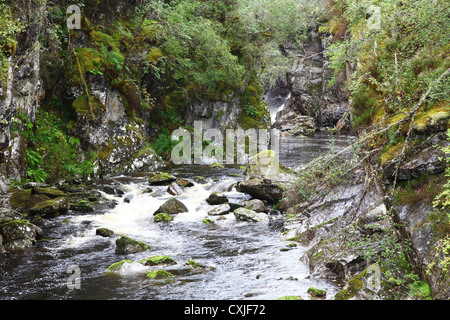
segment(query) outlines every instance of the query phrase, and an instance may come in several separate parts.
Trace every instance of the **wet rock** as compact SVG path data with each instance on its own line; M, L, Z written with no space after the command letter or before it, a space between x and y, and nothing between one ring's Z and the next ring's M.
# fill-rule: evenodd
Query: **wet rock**
M134 197L134 195L127 195L124 199L124 203L131 203L131 201Z
M283 191L279 185L273 183L271 179L245 179L239 183L238 187L239 191L247 193L253 197L258 199L265 200L270 203L275 204L279 202L283 197Z
M182 202L175 198L172 198L168 200L153 214L155 215L159 213L176 214L186 212L188 212L188 209Z
M257 212L247 209L243 208L239 208L234 211L235 218L239 221L254 222L268 222L269 218L267 214L261 212Z
M201 176L194 176L193 178L194 182L201 184L205 184L207 183L207 179Z
M225 204L222 204L213 209L208 212L208 215L213 216L223 215L227 214L231 212L231 208L229 204L227 203L223 203Z
M180 179L177 179L176 183L182 188L186 188L194 186L194 183L185 179L178 178Z
M107 194L110 195L123 195L124 193L123 191L118 188L112 187L114 186L104 186L100 187L100 191L101 190Z
M221 192L214 192L210 194L210 196L205 200L211 205L216 205L223 204L228 202L228 199L226 195Z
M174 196L179 195L183 193L183 191L179 185L177 183L173 182L172 182L169 186L167 190L169 194L174 195Z
M31 189L23 190L19 189L12 192L9 201L11 207L23 213L27 213L30 208L34 207L38 203L43 201L50 200L50 198L44 195L31 195Z
M178 263L170 257L168 256L153 256L148 258L140 260L138 262L146 266L153 266L170 265L174 265Z
M258 199L253 199L251 200L245 201L245 206L243 206L247 209L252 210L256 212L267 212L267 209L263 201Z
M44 188L48 188L49 186L48 184L36 182L31 182L24 184L22 187L22 189L31 189L37 187Z
M96 235L98 235L104 237L111 237L115 235L115 234L112 230L105 228L100 228L96 229Z
M269 150L261 152L250 159L245 171L245 178L237 184L236 189L241 192L247 193L254 198L267 201L270 204L277 204L283 197L283 192L295 179L295 175L293 174L286 168L281 165L274 151Z
M39 203L34 206L29 211L30 215L51 216L56 216L60 214L66 213L70 207L70 203L69 198L65 197L59 197L59 198L47 200Z
M307 293L313 297L318 297L322 298L326 297L326 291L321 289L318 289L313 287L309 287L307 291Z
M137 241L126 236L123 236L116 240L116 247L115 252L119 254L128 254L142 252L151 249L149 245L139 241Z
M80 200L74 203L71 202L70 205L69 209L72 211L77 212L86 212L86 213L95 211L95 209L93 205L90 201L84 200Z
M150 271L146 273L146 277L150 279L158 279L171 277L175 276L173 274L165 270L153 270L155 271Z
M149 178L149 184L152 186L164 185L168 185L175 181L176 181L176 177L168 173L164 172L160 172L155 174Z
M33 187L31 190L31 195L44 195L52 199L53 199L65 196L65 193L62 191L57 189L47 188L37 187Z
M174 218L173 216L167 213L157 213L154 217L154 222L168 222L173 220Z
M43 234L42 230L38 227L26 220L4 220L0 222L0 235L3 239L3 245L0 240L0 245L7 251L23 250L34 245L36 243L36 239L42 236Z

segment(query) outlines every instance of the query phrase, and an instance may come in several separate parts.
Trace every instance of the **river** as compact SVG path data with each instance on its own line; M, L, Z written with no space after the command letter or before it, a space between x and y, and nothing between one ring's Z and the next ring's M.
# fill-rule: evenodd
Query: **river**
M114 209L86 214L67 214L47 221L43 227L47 240L38 242L37 246L24 253L10 253L0 254L0 299L38 299L43 300L64 299L174 299L187 300L220 299L276 299L283 296L293 295L308 299L307 288L312 287L326 290L328 300L339 290L331 283L323 280L310 278L307 264L299 260L306 249L300 245L289 247L290 241L286 241L279 230L266 223L238 222L232 213L215 219L214 224L204 224L203 220L211 208L205 201L212 191L222 191L230 198L241 200L249 199L248 195L237 192L232 186L242 178L243 171L235 167L214 168L198 166L187 166L172 169L172 174L189 179L199 175L206 177L206 183L198 183L177 197L188 207L189 212L176 215L174 220L168 223L154 223L153 214L163 202L172 197L167 191L167 187L155 187L152 193L142 192L149 186L145 177L120 177L98 183L113 183L125 193L121 196L103 195L115 199L118 204ZM313 137L301 138L282 138L280 145L280 163L292 168L304 164L321 154L327 153L330 148L329 135L319 134ZM101 226L149 244L152 249L141 253L121 255L115 253L115 238L106 238L96 235L95 230ZM135 261L157 255L167 255L174 259L178 264L161 267L145 267L137 263L124 264L120 272L105 272L110 265L124 259ZM144 272L161 268L170 272L175 276L162 279L148 279ZM72 273L67 273L69 266L74 266L79 270L79 288L68 288ZM205 269L193 269L186 265L190 259L209 267ZM347 146L347 137L336 137L336 148Z

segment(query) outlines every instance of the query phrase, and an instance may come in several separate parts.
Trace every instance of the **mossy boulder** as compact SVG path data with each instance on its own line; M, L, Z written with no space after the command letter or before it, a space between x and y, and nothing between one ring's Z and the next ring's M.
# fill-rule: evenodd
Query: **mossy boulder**
M96 235L98 235L104 237L111 237L115 235L114 231L111 230L106 228L100 228L96 229Z
M144 243L133 239L126 236L123 236L116 240L116 247L115 252L119 254L129 254L141 252L151 249L150 245Z
M176 177L168 173L164 172L160 172L155 174L149 178L149 184L153 186L164 185L169 185L173 182L176 181Z
M11 195L9 201L12 208L24 213L28 212L28 210L32 208L38 203L51 199L47 196L42 194L35 195L31 195L31 189L22 190L15 190Z
M69 198L65 197L61 197L57 198L44 201L38 203L29 210L30 215L37 215L50 217L53 216L57 216L60 214L66 213L70 207L70 203Z
M109 266L106 271L108 272L112 272L116 270L122 266L123 264L127 263L131 263L134 261L128 260L121 260L121 261L114 263Z
M167 256L153 256L148 258L140 260L138 262L146 266L152 266L169 265L173 265L177 264L171 257Z
M174 218L173 216L167 213L157 213L154 217L154 222L168 222L173 220Z
M326 291L321 289L313 288L315 287L310 287L309 289L308 287L307 293L311 295L313 297L317 297L321 298L326 297Z
M47 188L37 187L33 187L31 190L31 195L45 195L48 197L53 199L65 196L65 193L62 191L57 189Z
M182 202L175 198L172 198L168 200L153 214L155 215L159 213L176 214L186 212L188 212L188 209Z

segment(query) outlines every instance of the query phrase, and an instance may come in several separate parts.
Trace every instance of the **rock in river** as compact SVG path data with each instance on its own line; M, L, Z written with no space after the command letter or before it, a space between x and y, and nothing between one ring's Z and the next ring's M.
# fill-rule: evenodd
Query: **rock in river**
M155 215L159 213L176 214L184 212L188 212L188 208L180 201L175 198L172 198L168 200L153 214Z
M168 185L175 181L176 181L176 177L175 177L168 173L164 172L160 172L155 174L149 178L149 184L154 186L161 185Z
M231 210L231 208L229 204L227 203L223 203L225 204L222 204L213 209L208 212L208 215L212 216L223 215L228 214Z
M205 200L211 205L216 205L223 204L228 202L228 199L225 194L224 194L220 192L214 192L210 194L210 196Z
M139 241L137 241L126 236L122 236L122 237L116 240L116 247L115 252L119 254L126 254L142 252L150 249L151 248L149 245Z
M235 216L238 221L259 222L268 222L269 218L267 214L261 212L257 212L247 209L243 208L239 208L234 211Z

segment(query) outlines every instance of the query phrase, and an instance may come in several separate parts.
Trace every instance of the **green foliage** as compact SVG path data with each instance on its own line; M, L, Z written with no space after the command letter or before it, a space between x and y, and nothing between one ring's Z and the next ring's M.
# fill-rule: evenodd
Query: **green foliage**
M14 54L16 50L17 43L16 36L24 27L12 16L11 12L11 8L1 1L0 6L0 83L3 83L6 79L8 75L8 58Z
M36 117L36 123L34 124L23 114L18 114L19 123L16 122L13 129L21 134L28 142L28 146L26 150L26 156L28 167L28 176L31 181L44 182L49 178L53 179L75 177L82 176L86 177L92 173L94 169L95 154L88 156L83 154L78 150L80 145L79 139L66 134L63 129L60 120L52 114L44 111L39 111Z
M441 75L450 65L448 57L450 34L450 21L448 17L450 6L449 1L434 1L433 5L426 0L412 1L390 0L386 1L370 0L363 1L355 0L348 0L344 2L335 2L334 11L339 12L327 24L327 28L335 38L339 30L347 30L344 36L330 47L329 54L331 60L330 64L336 78L352 70L348 69L348 63L358 60L358 68L354 69L347 85L353 99L355 127L372 123L375 108L382 108L391 114L410 109L428 89L429 85ZM437 101L449 101L450 77L445 77L430 93L424 103L430 105ZM369 28L369 14L367 10L371 4L380 8L380 29Z

